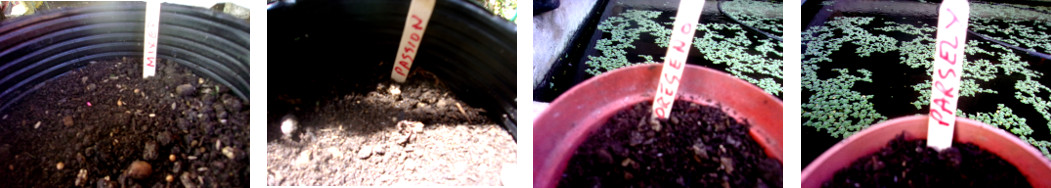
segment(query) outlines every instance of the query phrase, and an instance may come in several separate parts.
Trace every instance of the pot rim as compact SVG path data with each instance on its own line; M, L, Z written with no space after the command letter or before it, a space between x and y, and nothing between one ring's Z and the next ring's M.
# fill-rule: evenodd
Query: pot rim
M818 187L833 176L835 172L851 164L859 158L876 152L897 135L904 133L907 139L926 139L928 115L913 115L896 118L878 123L841 141L826 151L802 171L801 178L802 187ZM1045 177L1051 174L1051 162L1032 146L1012 134L981 122L957 116L953 139L954 143L972 143L987 151L991 152L1015 166L1027 179L1035 187L1051 187L1051 179ZM849 160L836 160L838 159L851 159Z
M638 103L652 100L657 83L655 79L659 77L663 64L641 64L614 70L585 81L569 90L550 104L534 121L534 155L533 162L535 187L553 187L557 185L561 173L566 167L576 147L580 145L591 131L598 128L615 113ZM739 121L751 123L750 134L762 147L769 157L782 161L783 151L783 105L781 101L753 85L723 72L696 65L687 65L684 72L677 99L717 107Z

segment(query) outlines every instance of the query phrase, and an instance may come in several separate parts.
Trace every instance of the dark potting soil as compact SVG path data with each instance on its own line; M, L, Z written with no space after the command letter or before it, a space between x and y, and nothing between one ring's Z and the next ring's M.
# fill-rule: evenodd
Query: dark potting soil
M184 67L162 59L158 65L157 76L146 79L142 79L141 58L124 58L91 63L40 85L36 91L0 114L0 181L3 187L185 187L203 186L214 187L248 187L249 115L248 102L233 96L227 87L193 74Z
M304 93L297 95L278 95L289 110L274 109L268 113L267 172L267 185L383 185L506 185L504 171L513 171L516 161L516 144L509 133L484 115L484 109L469 106L448 88L433 74L422 69L415 69L410 74L405 84L396 84L389 80L372 83L373 88L362 91L324 91L312 94ZM295 130L285 135L281 129L281 124L287 114L292 114L298 122Z
M907 140L901 134L876 153L863 157L852 163L850 167L838 171L830 182L825 182L822 187L973 187L1032 187L1025 178L1016 167L994 154L981 149L975 145L968 143L956 143L951 147L939 152L927 146L925 139Z
M738 122L718 108L677 100L668 120L650 122L651 102L644 102L619 112L581 144L570 160L559 184L560 187L782 187L782 163L767 156L761 146L753 140L749 133L749 125Z

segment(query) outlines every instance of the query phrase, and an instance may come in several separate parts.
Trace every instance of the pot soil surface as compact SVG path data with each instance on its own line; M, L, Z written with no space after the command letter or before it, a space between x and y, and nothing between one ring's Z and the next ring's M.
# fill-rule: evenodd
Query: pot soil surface
M1016 167L994 154L981 149L975 145L968 143L956 143L951 147L939 152L932 148L926 146L926 139L908 140L901 134L876 153L861 158L851 164L848 168L839 170L835 175L832 181L823 183L823 187L977 187L1032 187L1025 178Z
M510 170L516 162L516 143L508 132L486 117L483 109L470 107L453 96L452 92L431 73L418 69L413 71L406 83L397 85L389 81L378 83L373 91L356 92L317 101L306 101L301 98L279 96L283 102L295 106L290 115L282 114L269 114L273 117L295 117L296 128L288 135L279 130L283 121L271 121L268 128L267 185L276 185L502 185L503 170Z
M718 108L682 101L675 101L669 120L651 120L651 102L644 102L619 112L581 144L571 159L560 181L559 187L761 187L782 187L782 164L776 160L768 157L761 146L756 143L749 134L749 125L738 122Z
M165 61L158 64L157 76L146 79L142 79L141 58L123 58L114 60L94 62L40 85L39 89L0 114L0 181L9 186L50 187L70 187L78 185L89 187L190 187L203 185L221 187L248 187L249 116L248 103L230 94L229 89L206 78L198 77L179 65Z

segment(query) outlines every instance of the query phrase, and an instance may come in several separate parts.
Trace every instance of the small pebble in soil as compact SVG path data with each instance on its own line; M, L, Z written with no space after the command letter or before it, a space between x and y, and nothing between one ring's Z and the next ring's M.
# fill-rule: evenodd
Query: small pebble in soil
M734 170L733 163L733 159L728 157L721 157L720 160L721 164L724 169L728 174L732 174Z
M35 123L34 128L34 129L38 129L41 124L41 121L39 121Z
M190 84L184 84L177 86L175 90L175 93L180 96L189 96L193 95L196 91L196 87Z
M281 129L285 136L291 136L290 134L295 130L298 125L296 125L297 123L295 116L291 114L287 114L282 118Z
M362 146L359 150L357 156L358 158L362 159L366 159L371 156L372 152L372 151L371 147L367 146Z
M173 164L171 171L171 172L176 173L180 172L182 168L182 162L180 161L175 161ZM174 158L174 155L173 156Z
M163 146L167 146L172 143L172 140L170 132L166 131L161 131L156 137L157 141Z
M173 175L170 174L166 176L165 181L170 183L170 182L174 181L174 179Z
M132 178L135 179L142 179L148 177L152 173L152 169L151 165L143 161L136 161L131 164L127 171L127 175Z
M192 187L196 187L196 185L193 180L195 176L191 174L189 173L191 172L183 172L181 176L180 175L180 180L184 187L190 188Z
M117 186L115 182L109 180L109 179L108 175L107 177L99 179L96 184L98 188L116 188Z
M400 95L401 91L397 85L391 85L389 88L389 90L390 94L395 95Z
M75 182L75 186L79 186L86 185L88 172L86 169L80 169L76 177Z
M74 123L73 117L71 116L65 116L63 119L63 125L68 126L72 126Z
M176 158L177 157L173 154L170 154L169 157L169 161L174 162Z
M650 124L652 130L657 131L659 132L661 129L661 125L659 122L658 118L655 116L651 116L649 119L648 123Z
M150 140L152 141L147 141L144 147L143 155L144 159L149 160L153 160L157 158L159 154L158 151L158 146L157 142Z
M326 151L330 153L333 157L339 159L343 157L343 153L336 148L332 147L331 148L327 148Z
M304 150L304 151L300 153L299 157L297 157L293 163L298 167L304 167L310 163L312 153L311 150Z
M223 99L223 104L227 106L227 110L231 112L239 112L243 109L243 104L240 99L239 99L235 97L225 97L227 98Z
M64 168L64 164L63 162L59 162L56 164L56 168L59 170L63 170Z
M236 157L236 153L234 149L228 146L221 149L222 153L228 158L231 159L235 159Z
M381 155L384 155L386 152L386 147L382 147L378 146L379 147L374 147L374 153Z

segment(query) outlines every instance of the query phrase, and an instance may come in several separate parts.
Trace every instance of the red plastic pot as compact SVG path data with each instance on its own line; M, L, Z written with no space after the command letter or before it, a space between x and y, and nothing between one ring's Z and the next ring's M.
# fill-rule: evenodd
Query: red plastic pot
M556 186L573 153L592 131L598 128L617 112L633 105L653 99L662 64L644 64L614 70L585 81L572 88L551 103L549 107L534 120L533 173L535 187L552 187ZM699 66L689 65L684 69L683 78L678 93L680 98L696 103L708 105L717 104L729 115L740 121L746 121L752 125L750 132L752 136L765 150L769 157L782 161L782 125L783 109L781 101L751 84L727 74Z
M897 118L876 124L838 143L825 152L808 166L802 173L802 187L820 187L822 183L831 179L836 171L847 167L860 157L874 153L883 147L898 135L904 132L906 139L926 139L928 118L925 114ZM1032 146L1011 134L984 123L964 118L958 116L954 132L954 143L972 143L983 149L995 154L1017 167L1021 172L1034 187L1051 187L1051 169L1051 162Z

